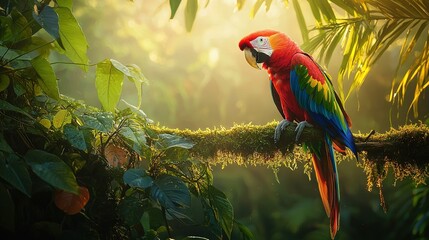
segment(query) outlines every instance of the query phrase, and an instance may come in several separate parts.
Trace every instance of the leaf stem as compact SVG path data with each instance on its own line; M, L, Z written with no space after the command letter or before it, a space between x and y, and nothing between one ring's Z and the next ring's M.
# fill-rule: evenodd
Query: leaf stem
M17 56L13 58L1 65L1 67L5 66L10 63L21 57L25 55L41 48L45 46L54 42L56 40L51 40L53 41L48 42L37 47L27 52L20 54Z
M169 239L170 238L172 238L172 237L168 223L168 221L166 215L166 211L165 207L163 207L161 206L162 211L163 215L163 217L167 231Z

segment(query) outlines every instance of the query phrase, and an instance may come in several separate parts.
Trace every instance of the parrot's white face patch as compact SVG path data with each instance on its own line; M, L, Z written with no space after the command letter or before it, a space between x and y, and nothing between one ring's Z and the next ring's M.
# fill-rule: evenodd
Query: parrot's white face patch
M273 51L269 41L268 37L258 37L256 38L250 42L256 51L263 53L271 57Z

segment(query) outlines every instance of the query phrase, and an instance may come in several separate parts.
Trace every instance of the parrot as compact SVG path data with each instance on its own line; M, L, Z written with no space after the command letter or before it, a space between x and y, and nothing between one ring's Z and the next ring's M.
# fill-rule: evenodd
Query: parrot
M278 144L282 131L295 122L297 123L295 140L298 141L305 127L313 127L321 130L323 137L319 140L306 144L311 154L320 196L325 210L330 220L330 235L333 240L340 226L340 192L338 171L334 153L334 149L343 155L349 149L358 161L358 156L353 136L351 132L351 119L345 111L342 102L335 91L329 75L309 54L304 52L294 41L285 34L274 30L262 30L247 35L239 41L239 49L243 51L248 64L257 69L263 69L267 71L270 81L271 94L274 102L283 119L277 125L274 132L274 142Z

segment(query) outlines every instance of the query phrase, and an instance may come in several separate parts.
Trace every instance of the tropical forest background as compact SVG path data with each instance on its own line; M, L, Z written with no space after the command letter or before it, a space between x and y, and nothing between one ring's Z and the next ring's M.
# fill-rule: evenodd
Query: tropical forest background
M249 67L238 47L239 40L251 32L263 29L274 29L285 33L311 54L327 69L353 123L352 132L367 134L373 129L378 134L410 123L424 130L429 124L428 77L429 61L429 3L423 0L406 1L394 0L371 1L335 0L330 1L268 0L168 0L103 0L0 0L0 184L0 238L63 239L194 239L269 239L329 239L329 221L324 211L314 176L305 174L306 164L276 167L230 164L209 165L204 159L195 159L190 153L195 143L178 135L164 132L158 128L199 130L229 128L239 124L263 125L282 119L272 101L267 74ZM400 177L388 168L378 170L384 181L368 186L367 172L352 159L346 159L339 164L341 195L341 227L336 239L429 239L429 189L426 184L429 166L420 164L422 175L419 180Z

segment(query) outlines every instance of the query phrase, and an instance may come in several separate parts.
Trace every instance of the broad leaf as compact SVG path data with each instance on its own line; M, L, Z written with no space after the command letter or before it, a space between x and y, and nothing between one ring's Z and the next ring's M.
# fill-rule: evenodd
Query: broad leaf
M38 82L43 91L50 97L56 100L59 100L59 90L56 76L53 70L51 65L44 57L40 56L31 60L31 63L40 78Z
M232 205L224 193L212 186L209 186L208 191L210 202L211 205L215 212L215 216L218 221L219 221L221 226L223 230L227 235L229 240L231 238L231 234L233 226L234 216L233 208Z
M0 177L2 178L14 187L29 197L31 196L31 190L32 182L25 163L19 159L16 155L12 154L4 154L0 153Z
M179 6L180 6L181 0L169 0L170 5L171 13L170 19L173 19L176 13Z
M139 108L142 100L142 82L143 84L147 80L141 71L141 69L136 65L133 64L126 67L129 69L130 75L129 77L128 75L128 79L134 82L136 90L137 90L138 101L137 108Z
M161 206L165 207L167 209L175 209L179 207L189 207L191 200L191 196L189 191L186 185L182 180L177 177L168 175L163 175L156 180L155 179L151 188L151 194L152 198L159 202Z
M148 212L146 211L145 211L140 220L140 224L141 224L145 232L149 231L150 229L150 216Z
M111 60L107 59L97 64L96 75L96 86L99 100L106 111L114 112L116 106L119 100L121 95L123 82L124 78L124 73L119 70L112 64Z
M25 39L31 38L32 34L32 30L29 26L30 23L27 20L17 8L13 8L9 16L5 17L6 18L10 20L9 24L3 25L1 26L2 32L3 35L3 30L5 27L7 43L4 44L7 45L12 45L21 41Z
M71 116L69 112L67 110L63 109L61 110L60 110L54 115L53 120L53 126L58 129L59 129L64 125L68 123L71 123Z
M113 167L124 166L128 161L129 156L128 151L121 147L117 146L113 144L109 144L105 147L104 151L104 155L109 165Z
M127 76L131 76L131 74L128 68L124 65L118 61L114 59L109 59L109 60L113 66L115 68Z
M55 9L55 10L59 17L60 38L65 50L65 54L72 62L79 64L85 71L87 68L88 61L87 52L88 44L84 34L80 26L71 12L69 8L64 7L60 7Z
M77 149L85 151L87 150L87 146L85 140L85 138L83 132L78 129L78 128L71 124L66 124L63 129L65 138L72 146L77 148Z
M17 107L13 105L8 102L1 99L0 100L0 110L11 111L19 113L24 115L30 118L31 119L33 119L33 117L26 112L20 108Z
M187 2L185 10L185 23L186 29L188 32L191 31L196 17L196 14L198 10L198 0L187 0Z
M140 155L143 156L144 154L143 150L147 147L146 142L146 134L142 130L131 127L122 127L119 132L127 141L125 142L135 151Z
M175 147L181 148L188 149L192 148L194 145L195 144L191 141L183 137L175 135L167 134L159 134L160 140L158 143L159 147L162 149L167 149Z
M65 7L71 10L72 10L72 0L56 0L56 1L60 7Z
M144 210L142 202L137 198L132 195L126 197L122 199L118 206L118 213L119 215L124 221L127 225L132 226L140 222L140 220L144 212Z
M123 176L123 182L127 184L132 187L136 187L145 189L152 186L153 184L153 179L148 175L144 169L138 168L134 168L136 169L130 169L125 172Z
M152 122L152 120L148 119L146 114L143 110L139 109L140 108L129 103L123 99L122 98L122 102L125 103L130 110L136 114L144 119L145 119L150 122Z
M40 124L46 128L46 129L50 129L52 125L50 120L45 118L44 118L42 119L41 119L38 121L39 123Z
M45 6L42 11L39 14L35 11L33 11L33 17L40 25L43 28L56 40L60 38L59 29L58 16L57 14L52 7L48 6Z
M2 133L0 133L0 151L8 153L11 153L15 152L13 150L7 142Z
M77 194L79 194L77 181L75 177L69 166L64 163L59 157L50 153L40 150L30 150L24 157L27 163L31 166L32 170L36 175L49 184L54 187L60 189Z
M8 76L6 75L0 75L0 92L4 91L5 90L6 90L10 83L10 80Z
M234 221L234 225L237 226L242 235L242 239L245 240L251 240L255 239L253 234L249 229L248 227L243 224L240 223L236 221Z
M83 127L97 130L101 132L106 133L110 132L113 128L114 123L113 116L111 113L103 112L98 112L100 113L96 113L93 115L82 115L81 118L82 119L84 123Z

